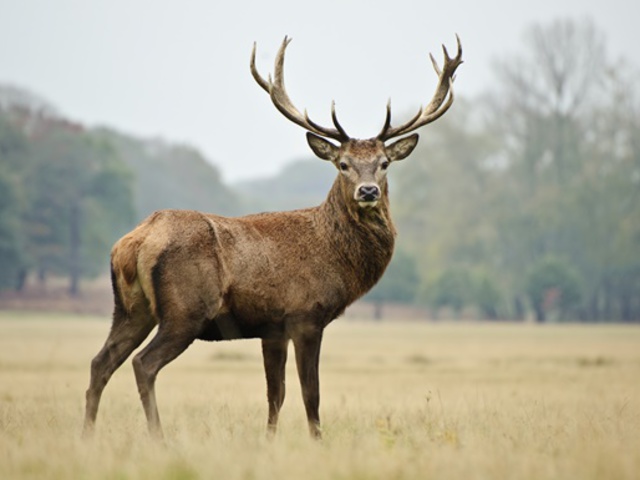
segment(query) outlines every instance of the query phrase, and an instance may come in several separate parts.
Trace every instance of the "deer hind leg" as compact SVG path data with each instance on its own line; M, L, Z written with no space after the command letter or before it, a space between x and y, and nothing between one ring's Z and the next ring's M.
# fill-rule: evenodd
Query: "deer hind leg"
M102 392L113 374L131 354L144 340L155 326L155 321L148 312L141 312L130 316L126 315L123 309L116 305L111 330L103 347L91 362L91 375L89 388L86 392L86 405L83 436L88 437L93 432Z
M287 358L288 338L280 339L262 339L262 348L265 372L267 384L267 397L269 410L267 432L269 437L272 437L276 432L279 415L280 410L283 404L285 396L285 369Z
M138 389L147 420L150 434L157 439L163 439L163 434L157 406L155 391L155 381L158 373L162 368L180 355L197 338L197 331L193 332L188 328L179 328L178 322L174 323L165 322L160 325L157 334L145 348L133 358L133 365Z
M321 434L319 411L320 396L319 391L319 360L322 337L322 329L295 334L292 338L294 345L297 367L308 423L310 435L316 439L321 439Z

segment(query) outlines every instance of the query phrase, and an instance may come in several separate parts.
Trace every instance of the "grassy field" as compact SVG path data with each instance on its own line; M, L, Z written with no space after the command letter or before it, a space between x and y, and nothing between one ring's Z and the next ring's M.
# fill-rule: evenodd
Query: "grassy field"
M593 326L383 323L379 324L339 320L327 329L321 363L323 442L309 440L292 358L288 369L288 391L277 437L271 442L265 438L266 396L258 341L242 341L213 344L199 342L161 372L156 390L167 439L166 445L158 445L149 440L129 361L117 372L105 392L93 441L84 442L80 435L90 360L101 346L110 326L107 318L0 312L0 479L210 479L537 479L637 479L640 475L640 328L631 326Z

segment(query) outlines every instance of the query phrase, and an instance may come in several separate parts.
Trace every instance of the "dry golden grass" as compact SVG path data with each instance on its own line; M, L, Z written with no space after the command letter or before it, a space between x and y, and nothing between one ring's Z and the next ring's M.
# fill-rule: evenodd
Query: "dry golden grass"
M5 479L197 479L492 479L634 479L640 475L640 328L631 326L560 326L396 323L377 324L339 320L327 329L321 364L323 442L309 440L293 362L288 371L288 392L277 437L272 443L265 439L266 410L265 389L258 342L197 343L161 372L158 381L158 400L167 438L166 446L156 445L149 438L129 361L117 372L105 392L93 441L85 442L80 437L89 362L101 346L110 326L107 319L0 312L0 478Z

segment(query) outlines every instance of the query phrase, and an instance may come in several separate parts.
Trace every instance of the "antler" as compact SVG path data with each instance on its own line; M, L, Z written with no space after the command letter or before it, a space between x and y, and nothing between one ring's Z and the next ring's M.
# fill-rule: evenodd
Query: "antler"
M258 72L255 65L256 47L255 42L253 47L250 66L252 75L258 84L269 94L274 105L284 116L293 122L312 132L325 137L332 138L342 143L350 139L349 137L338 121L335 109L335 102L332 102L331 109L332 120L336 129L323 127L311 120L305 110L304 115L293 105L286 91L284 83L284 74L283 70L284 62L285 50L291 40L286 35L278 52L275 61L275 70L273 82L270 75L266 81Z
M429 54L434 68L439 77L438 83L433 98L425 108L420 108L416 115L407 122L397 127L391 127L391 111L390 100L387 104L385 124L377 137L380 140L385 141L398 136L406 134L434 121L443 115L453 103L454 97L453 88L454 74L458 66L462 63L462 49L459 37L456 34L457 46L457 53L454 58L450 58L446 46L442 46L444 54L444 64L441 71L432 54Z

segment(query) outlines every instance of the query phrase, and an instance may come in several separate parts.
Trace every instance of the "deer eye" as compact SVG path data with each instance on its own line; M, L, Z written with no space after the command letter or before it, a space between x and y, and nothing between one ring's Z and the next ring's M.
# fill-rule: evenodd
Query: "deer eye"
M380 164L380 168L383 170L385 170L389 167L390 163L390 162L385 160Z
M348 170L349 167L347 163L345 162L340 162L339 165L340 170L344 171Z

